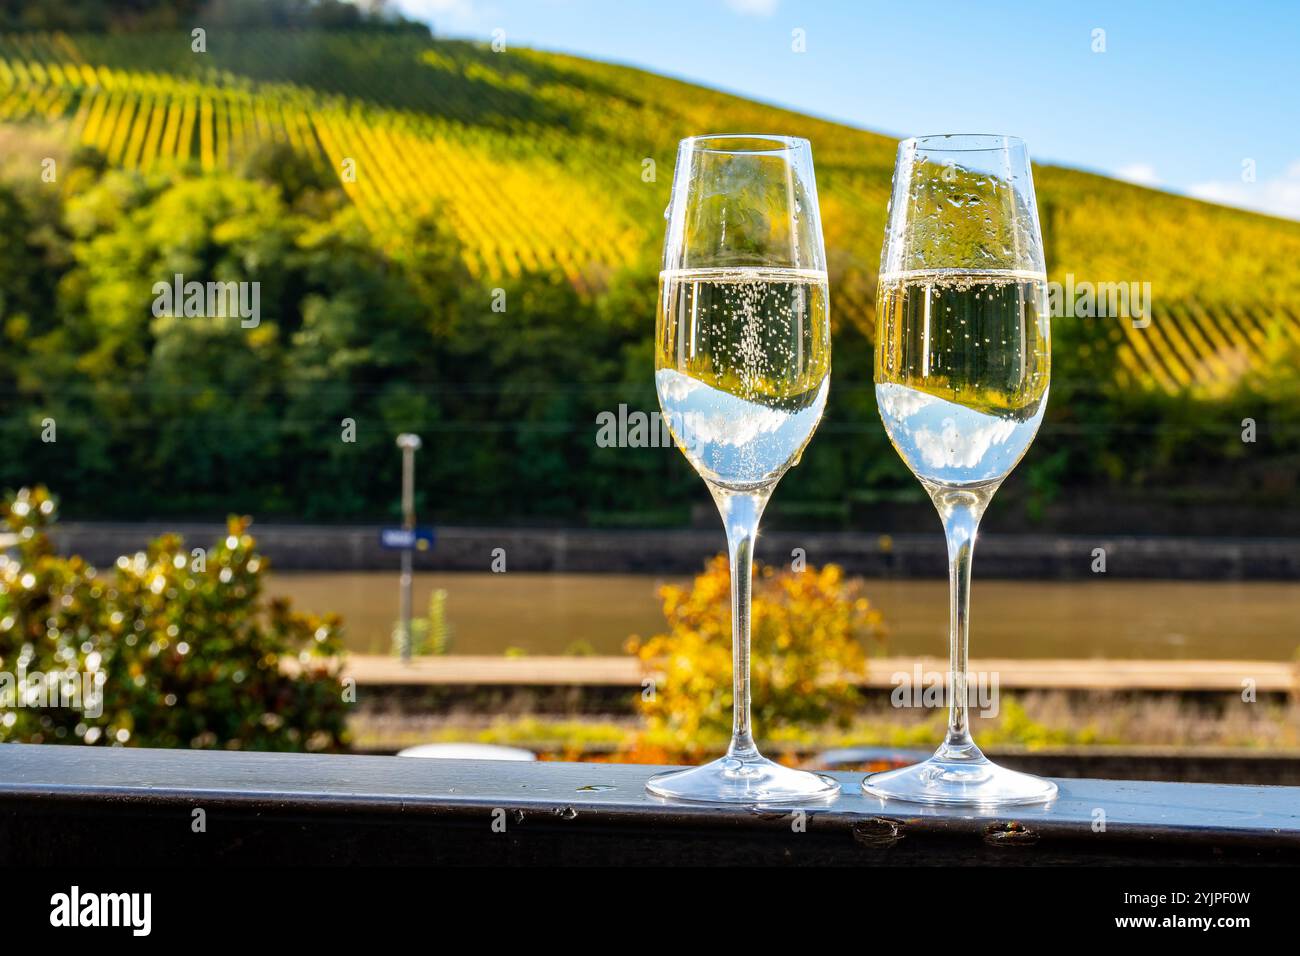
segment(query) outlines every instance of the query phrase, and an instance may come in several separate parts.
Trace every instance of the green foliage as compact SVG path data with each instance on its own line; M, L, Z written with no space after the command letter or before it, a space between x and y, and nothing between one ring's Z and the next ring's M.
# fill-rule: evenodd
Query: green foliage
M306 210L288 206L278 184L229 177L111 172L70 200L55 227L65 232L68 264L50 298L5 316L12 347L0 367L11 448L26 450L0 464L0 481L13 486L56 473L77 492L71 504L128 516L145 504L175 513L228 507L301 508L308 517L354 513L388 497L372 496L374 474L396 474L389 447L394 430L435 417L426 387L434 378L429 301L373 248L353 209L317 190ZM260 323L246 328L239 319L154 315L155 282L170 283L177 273L189 280L259 283ZM44 442L34 424L48 417L58 422L58 442ZM449 257L436 258L437 238L426 235L421 251L443 271ZM425 271L446 295L455 275ZM357 422L355 443L340 441L343 419ZM13 231L19 236L35 228L17 212ZM28 300L40 293L14 283Z
M0 561L0 667L15 683L9 690L17 692L18 675L26 674L26 706L5 705L0 721L0 741L291 751L339 750L344 744L345 705L337 660L343 649L340 619L332 615L320 618L295 612L287 600L263 597L267 561L258 554L246 519L230 518L228 536L205 551L190 550L177 535L162 536L137 555L121 557L110 571L96 571L80 558L56 556L48 532L55 519L55 503L46 490L38 487L10 495L0 513L0 527L17 538L13 553ZM51 700L36 675L74 674L60 683L82 690L96 680L102 697L97 707L88 693ZM81 709L40 705L72 701Z
M421 462L422 487L440 491L419 501L444 519L482 517L509 503L512 517L541 513L562 516L631 507L673 488L697 490L685 465L663 449L600 449L594 443L596 414L626 401L634 409L654 410L650 345L653 273L617 273L594 299L554 272L526 275L499 286L506 311L493 311L493 291L468 282L455 244L437 221L420 221L394 258L377 251L353 208L310 167L272 150L249 164L250 180L216 174L107 172L96 180L94 153L79 160L79 190L61 206L37 211L0 192L0 222L8 215L17 253L5 321L11 346L0 360L0 418L13 453L0 460L0 483L16 486L58 473L72 490L65 504L78 514L193 513L231 507L319 519L382 516L392 508L398 463L390 442L399 430L438 436ZM154 283L189 280L259 283L260 323L246 329L238 319L153 315ZM62 270L41 270L35 232L53 237ZM42 441L40 421L56 421L58 441ZM340 440L344 419L356 422L355 442ZM518 483L519 461L528 461L527 486Z
M358 10L346 4L228 2L211 7L210 52L190 53L182 8L143 0L82 24L91 34L0 34L0 60L13 65L15 93L0 103L0 146L29 177L39 136L63 136L58 182L0 190L0 488L58 478L68 515L125 518L241 510L313 520L376 520L395 514L398 430L423 434L417 505L436 521L680 524L708 494L672 448L597 448L594 418L604 411L656 411L651 344L662 220L676 138L709 129L774 129L813 140L831 277L835 366L827 415L801 465L786 478L770 513L772 523L874 524L881 503L920 497L879 424L872 382L875 277L895 144L893 140L623 67L520 49L503 58L479 43L433 41L416 29L339 30ZM1053 167L1034 170L1052 277L1085 281L1150 281L1157 301L1153 325L1139 332L1114 319L1055 321L1052 396L1042 434L991 519L1039 522L1075 491L1158 494L1194 483L1226 500L1275 509L1293 495L1300 452L1300 378L1297 374L1300 226ZM179 273L192 280L260 282L262 321L252 330L233 320L153 317L151 288ZM14 28L42 26L54 5L0 6ZM155 137L195 103L194 129ZM1244 454L1239 422L1256 418L1261 439ZM74 61L113 79L88 87ZM57 423L58 442L41 440L45 421ZM356 423L355 441L340 440L344 419ZM359 163L354 181L341 174L344 158ZM645 180L641 159L655 160L657 176ZM97 5L67 3L68 17Z
M275 141L259 144L244 160L241 172L244 178L268 183L277 187L284 203L290 207L303 206L323 208L319 205L331 201L335 203L341 198L337 179L317 158L305 155L285 143Z
M447 590L436 588L431 593L426 617L413 618L411 622L411 653L415 655L444 655L450 652L453 630L446 617ZM401 654L401 621L394 625L393 640L393 650L395 654Z
M1095 727L1055 727L1033 719L1022 704L1014 698L1008 697L1003 699L1001 706L1002 713L999 722L995 725L980 728L976 735L977 741L981 747L990 749L1010 745L1023 746L1031 750L1049 747L1091 745L1101 742Z

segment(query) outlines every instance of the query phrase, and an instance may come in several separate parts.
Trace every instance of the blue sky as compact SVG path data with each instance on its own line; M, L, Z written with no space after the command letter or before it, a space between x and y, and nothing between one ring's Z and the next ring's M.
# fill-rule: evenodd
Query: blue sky
M998 132L1024 137L1036 159L1117 175L1155 187L1300 219L1300 3L1276 2L983 2L843 0L395 0L398 7L433 24L438 35L489 38L495 28L504 30L508 45L530 46L631 64L885 133ZM804 30L806 52L791 50L795 29Z

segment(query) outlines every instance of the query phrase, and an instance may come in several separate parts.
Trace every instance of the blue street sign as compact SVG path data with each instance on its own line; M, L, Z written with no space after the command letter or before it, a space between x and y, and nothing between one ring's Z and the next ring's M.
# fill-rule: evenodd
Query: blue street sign
M390 550L406 550L413 549L423 551L430 550L433 546L436 538L435 529L431 527L420 527L410 530L403 528L381 528L380 533L380 543L382 548Z

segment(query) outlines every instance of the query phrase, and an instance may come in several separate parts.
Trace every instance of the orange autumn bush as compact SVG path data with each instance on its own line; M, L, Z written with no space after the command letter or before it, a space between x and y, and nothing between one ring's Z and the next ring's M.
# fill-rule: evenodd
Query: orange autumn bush
M830 564L797 572L756 564L753 584L751 674L754 724L759 739L774 743L797 742L827 724L846 726L861 703L857 683L866 671L868 644L884 640L883 617L865 596L861 579L846 579L840 566ZM653 686L638 701L648 727L634 744L634 750L691 757L724 748L730 736L732 717L732 649L729 569L725 555L713 558L689 588L668 585L659 589L668 630L647 639L630 638L627 649L638 657Z

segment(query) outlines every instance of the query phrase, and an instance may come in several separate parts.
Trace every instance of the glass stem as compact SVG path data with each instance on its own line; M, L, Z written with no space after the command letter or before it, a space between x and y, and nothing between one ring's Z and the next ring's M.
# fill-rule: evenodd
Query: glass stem
M943 521L949 560L950 606L949 719L946 737L936 756L945 759L984 759L971 736L968 712L968 667L969 613L972 559L980 520L996 486L978 489L936 490L931 494Z
M754 740L751 715L750 656L750 619L753 549L762 513L770 496L770 489L755 493L744 493L713 487L714 497L722 517L728 542L732 603L733 657L733 734L727 755L737 757L756 757L758 753Z

